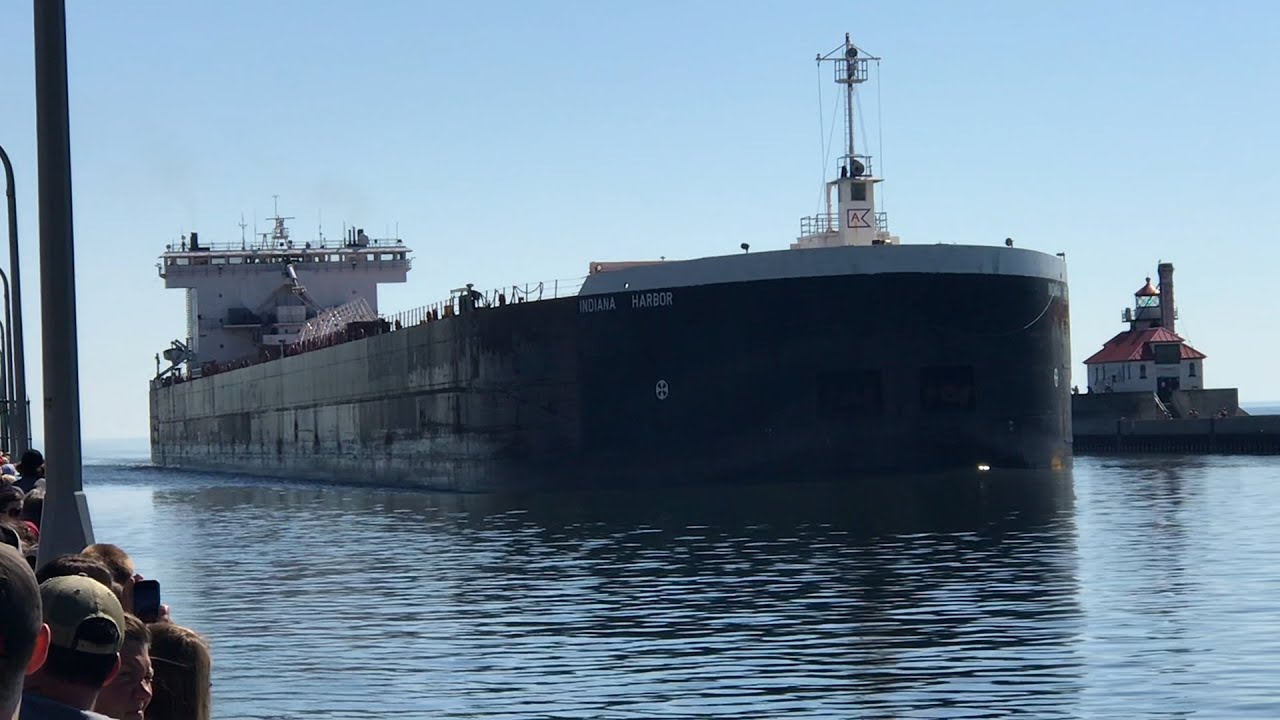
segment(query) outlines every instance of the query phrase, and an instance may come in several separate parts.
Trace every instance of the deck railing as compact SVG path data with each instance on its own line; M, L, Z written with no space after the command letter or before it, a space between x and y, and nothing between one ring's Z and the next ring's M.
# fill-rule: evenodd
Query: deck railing
M497 307L512 304L576 296L587 279L584 277L548 280L485 290L470 288L476 294L474 306L478 309ZM381 314L382 318L392 324L394 330L457 315L462 311L463 291L455 291L454 296L446 300L395 313Z
M187 381L195 377L213 375L235 369L243 368L340 344L427 323L440 321L461 314L464 310L464 291L456 291L450 299L399 312L380 314L378 320L351 324L342 330L323 336L274 348L264 348L256 354L225 362L200 364L197 373L169 373L152 381L157 386L166 386ZM471 289L474 312L510 305L576 296L586 280L586 276L576 278L548 280L487 290Z
M800 235L804 237L821 234L839 232L838 216L834 213L824 213L816 215L801 218Z

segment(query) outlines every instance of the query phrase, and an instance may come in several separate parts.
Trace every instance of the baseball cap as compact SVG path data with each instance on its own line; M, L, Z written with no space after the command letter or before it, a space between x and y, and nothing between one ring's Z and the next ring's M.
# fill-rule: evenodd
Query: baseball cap
M44 620L50 628L51 645L90 654L107 655L118 653L123 643L125 626L123 609L112 591L97 581L83 575L52 577L40 585Z

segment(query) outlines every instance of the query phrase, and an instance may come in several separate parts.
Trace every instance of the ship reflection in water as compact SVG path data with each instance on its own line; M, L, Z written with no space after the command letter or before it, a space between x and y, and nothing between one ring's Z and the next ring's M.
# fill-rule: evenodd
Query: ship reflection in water
M1253 604L1274 598L1277 582L1250 555L1275 552L1277 506L1273 484L1252 479L1273 474L1280 465L1207 465L1175 471L1085 459L1071 472L1008 475L998 472L850 485L798 485L526 496L433 494L308 485L114 466L86 470L99 539L117 541L134 553L144 574L161 578L177 619L207 632L214 641L217 716L247 718L388 716L395 713L418 717L796 717L1159 716L1176 709L1218 716L1261 714L1275 668L1274 629ZM1227 493L1206 481L1216 473L1233 486Z

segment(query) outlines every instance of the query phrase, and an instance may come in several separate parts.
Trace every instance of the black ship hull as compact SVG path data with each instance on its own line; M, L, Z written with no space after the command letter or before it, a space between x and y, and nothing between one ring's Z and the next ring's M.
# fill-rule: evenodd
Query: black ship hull
M1070 467L1071 451L1068 296L1064 279L1029 275L952 272L886 272L776 278L637 289L472 309L451 317L264 364L152 388L152 453L160 465L469 491L544 486L776 481L973 470L979 467L1031 469Z

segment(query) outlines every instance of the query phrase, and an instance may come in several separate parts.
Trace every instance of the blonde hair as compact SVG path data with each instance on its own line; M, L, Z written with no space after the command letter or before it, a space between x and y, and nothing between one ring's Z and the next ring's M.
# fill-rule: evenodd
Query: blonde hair
M134 565L127 553L117 545L105 543L97 543L88 546L81 551L81 555L101 561L111 572L113 581L124 587L134 575Z
M158 622L148 625L151 635L150 657L153 664L153 697L145 712L145 720L211 720L211 656L208 642L193 630L167 622Z

